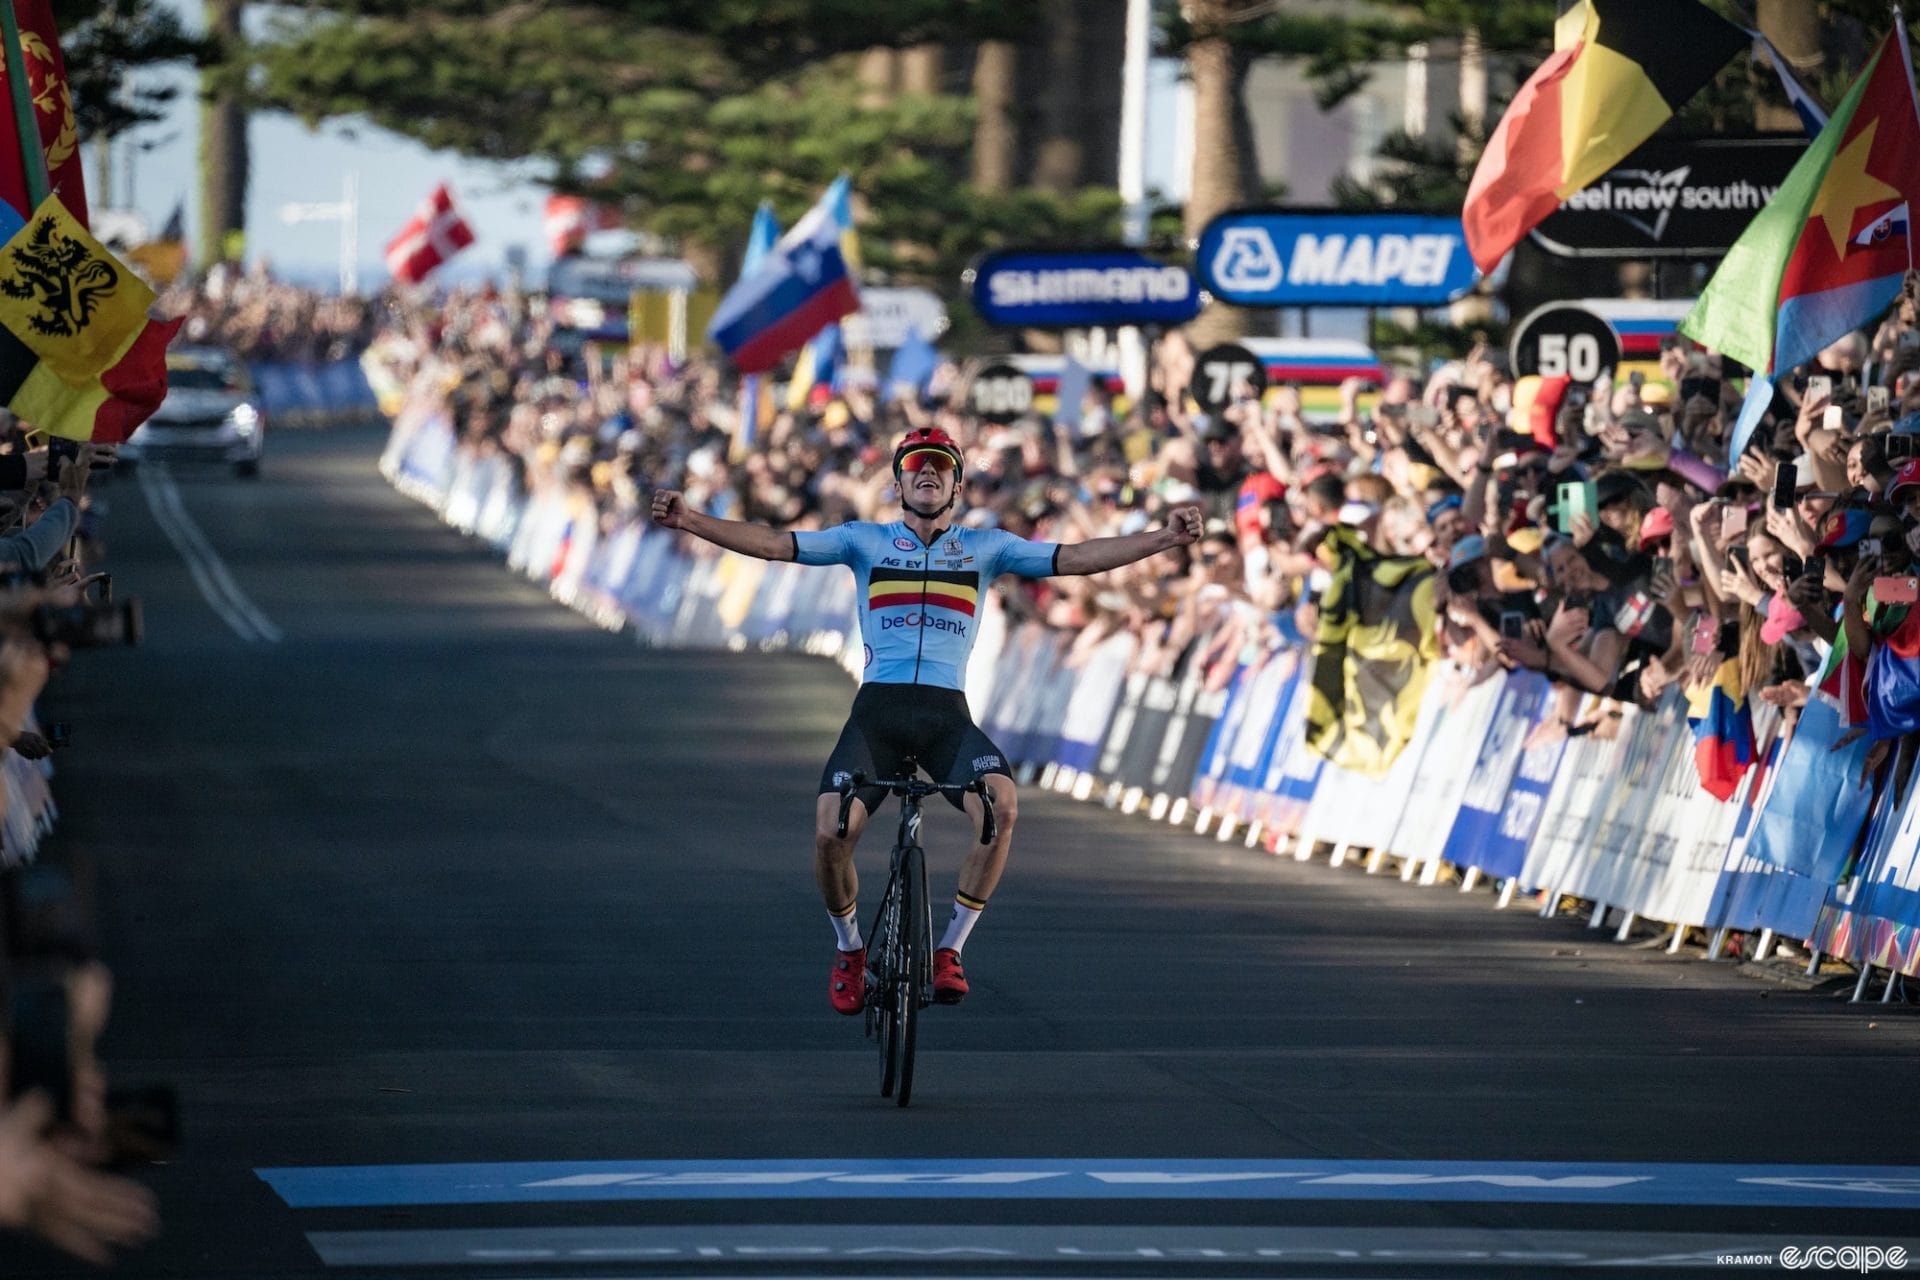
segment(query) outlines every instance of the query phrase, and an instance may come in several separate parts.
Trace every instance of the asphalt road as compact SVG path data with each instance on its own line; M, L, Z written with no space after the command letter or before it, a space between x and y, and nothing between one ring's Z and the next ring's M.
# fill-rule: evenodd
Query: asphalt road
M1011 869L966 953L974 995L925 1019L913 1107L883 1103L860 1024L827 1008L831 935L809 878L811 791L853 690L823 659L648 652L577 618L377 478L378 433L280 434L257 481L152 468L101 491L116 588L144 599L150 641L138 651L83 653L48 702L75 734L59 761L60 843L93 852L118 995L107 1050L116 1081L177 1085L186 1137L173 1162L140 1173L161 1196L166 1234L121 1269L150 1277L828 1275L1551 1275L1634 1258L1626 1274L1665 1275L1730 1252L1920 1235L1920 1169L1710 1171L1698 1165L1910 1165L1920 1019L1629 945L1471 895L1276 859L1047 795L1026 796ZM936 903L950 891L963 832L944 811L929 818ZM65 1275L64 1263L0 1238L0 1275ZM884 843L861 851L871 908Z

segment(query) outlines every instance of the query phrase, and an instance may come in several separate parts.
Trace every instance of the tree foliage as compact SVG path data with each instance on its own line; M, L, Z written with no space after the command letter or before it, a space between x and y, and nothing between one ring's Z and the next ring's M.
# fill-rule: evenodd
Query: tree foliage
M770 198L785 222L797 217L837 173L850 172L863 203L860 230L866 263L907 278L955 277L969 255L1003 240L1111 239L1117 229L1117 199L1109 193L984 195L961 182L975 121L971 99L953 95L873 93L855 74L861 48L1017 34L1024 6L1014 0L629 0L625 3L504 4L494 0L460 0L431 7L380 0L346 0L285 10L256 51L258 100L309 120L357 116L423 143L486 159L543 161L555 186L618 204L634 227L707 252L691 255L724 274L723 258L743 243L756 204Z
M176 10L158 0L57 0L52 7L63 51L81 139L116 136L134 128L163 120L178 91L173 85L154 82L147 73L171 65L206 63L212 53L205 42L187 32Z

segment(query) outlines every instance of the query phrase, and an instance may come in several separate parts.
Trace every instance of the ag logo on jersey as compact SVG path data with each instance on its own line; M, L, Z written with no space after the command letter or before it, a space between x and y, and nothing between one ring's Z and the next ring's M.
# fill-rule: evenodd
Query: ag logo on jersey
M916 543L909 539L902 537L893 540L893 546L897 549L910 552L917 549Z

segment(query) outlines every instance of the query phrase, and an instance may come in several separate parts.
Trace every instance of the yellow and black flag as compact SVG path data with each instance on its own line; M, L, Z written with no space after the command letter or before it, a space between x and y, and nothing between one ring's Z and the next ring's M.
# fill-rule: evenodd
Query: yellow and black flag
M1320 558L1332 565L1332 580L1320 599L1320 616L1313 648L1307 731L1308 747L1339 768L1377 776L1385 773L1412 737L1431 662L1438 657L1433 567L1426 559L1382 556L1353 531L1343 527L1331 531L1320 545Z
M1519 89L1493 133L1473 176L1462 214L1468 245L1476 263L1485 273L1569 196L1603 176L1661 127L1736 54L1751 45L1752 34L1693 0L1580 0L1555 20L1555 51Z
M167 391L165 348L182 321L155 321L148 315L154 292L92 237L54 196L48 196L27 223L0 248L0 401L28 424L65 438L102 443L122 443L160 404Z

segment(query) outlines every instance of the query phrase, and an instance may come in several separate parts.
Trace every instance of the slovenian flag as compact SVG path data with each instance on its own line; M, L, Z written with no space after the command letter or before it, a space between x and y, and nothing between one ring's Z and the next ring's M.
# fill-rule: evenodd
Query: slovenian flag
M1553 53L1520 88L1492 134L1473 175L1461 215L1472 258L1483 272L1491 273L1506 253L1571 195L1603 176L1643 143L1750 41L1747 32L1692 0L1580 0L1555 20Z
M1728 659L1721 664L1710 681L1687 689L1688 721L1694 735L1696 765L1703 790L1723 801L1732 797L1754 759L1753 726L1737 659Z
M723 298L709 326L708 335L744 373L768 372L824 328L859 309L849 204L850 182L844 174L776 245L757 271L740 279Z
M1729 458L1738 458L1773 399L1773 378L1809 361L1834 340L1874 319L1896 299L1912 260L1905 212L1920 191L1920 108L1916 108L1904 26L1897 20L1830 119L1776 193L1730 250L1679 330L1755 371L1730 445Z

